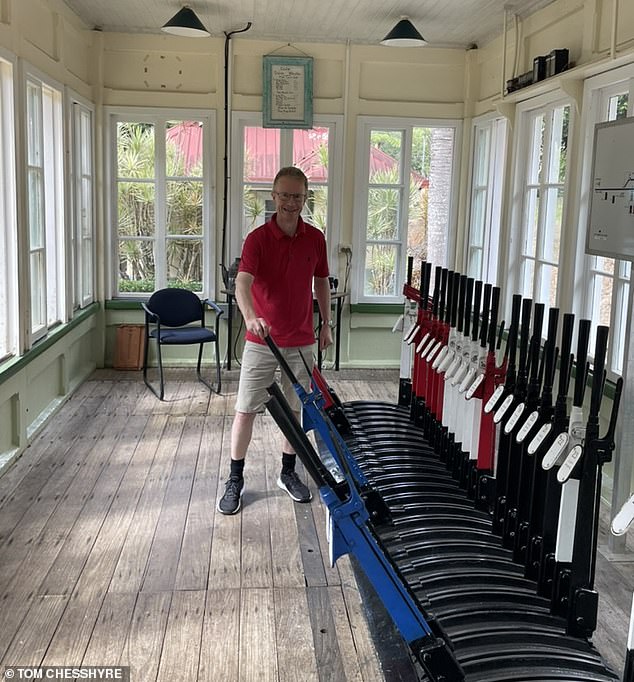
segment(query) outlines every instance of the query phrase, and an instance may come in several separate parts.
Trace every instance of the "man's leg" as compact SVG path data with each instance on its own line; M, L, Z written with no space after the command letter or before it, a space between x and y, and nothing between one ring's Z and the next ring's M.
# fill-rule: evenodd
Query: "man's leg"
M241 499L244 492L243 472L245 459L253 430L253 426L257 413L263 409L264 403L268 395L266 389L273 381L277 363L267 347L247 342L242 357L242 363L235 409L235 415L232 426L230 475L226 482L225 492L216 505L219 512L229 515L237 513L241 507Z
M277 482L278 486L287 492L292 499L298 502L308 502L312 497L312 493L295 472L296 456L295 450L284 437L282 455L282 469ZM300 383L308 390L310 381L302 356L309 368L313 366L313 347L301 347L303 348L284 349L285 358ZM282 390L296 419L301 423L301 405L298 397L288 378L282 373Z

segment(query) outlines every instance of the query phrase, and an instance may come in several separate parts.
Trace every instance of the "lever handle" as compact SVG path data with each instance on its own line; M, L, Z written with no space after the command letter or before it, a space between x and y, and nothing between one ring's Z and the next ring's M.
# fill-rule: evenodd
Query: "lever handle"
M634 494L632 494L617 513L612 521L611 528L612 533L617 536L623 535L627 531L634 520Z
M582 406L586 387L587 371L586 360L588 353L591 325L591 321L583 318L579 323L578 341L576 354L577 362L577 372L575 378L573 404L577 406Z

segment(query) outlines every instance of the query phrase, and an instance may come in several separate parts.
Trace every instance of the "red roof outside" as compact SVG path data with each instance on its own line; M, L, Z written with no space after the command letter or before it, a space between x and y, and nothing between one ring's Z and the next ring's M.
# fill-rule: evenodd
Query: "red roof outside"
M271 183L280 167L279 154L280 129L249 126L245 128L245 181L251 183ZM311 182L326 183L328 178L328 168L322 162L324 158L321 149L327 148L328 136L328 128L316 128L309 130L297 129L293 131L293 147L295 154L294 164L305 172ZM199 163L202 156L202 125L195 121L185 121L167 130L167 139L177 143L185 158L185 173ZM371 147L370 158L370 169L372 174L378 171L388 171L397 167L398 161L377 147ZM411 176L419 188L428 186L428 179L412 171Z

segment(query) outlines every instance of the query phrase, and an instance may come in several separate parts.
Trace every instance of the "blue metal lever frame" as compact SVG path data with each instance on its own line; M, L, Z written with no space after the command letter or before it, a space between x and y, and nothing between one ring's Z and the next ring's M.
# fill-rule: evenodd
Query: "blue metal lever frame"
M341 555L350 554L357 559L386 608L399 632L431 679L440 682L457 682L464 679L464 673L443 639L436 636L424 615L420 604L392 564L371 529L369 514L356 486L365 485L367 481L346 445L323 409L323 396L317 391L308 393L299 383L272 341L267 339L282 368L288 375L303 406L304 428L295 420L279 387L274 384L268 389L272 397L267 404L275 418L278 410L284 411L292 426L300 431L315 430L333 456L347 483L345 496L322 480L316 480L321 497L328 511L329 527L328 531L332 565ZM323 463L308 440L303 453L298 451L300 459L310 458L320 463L312 466L309 471L323 470Z

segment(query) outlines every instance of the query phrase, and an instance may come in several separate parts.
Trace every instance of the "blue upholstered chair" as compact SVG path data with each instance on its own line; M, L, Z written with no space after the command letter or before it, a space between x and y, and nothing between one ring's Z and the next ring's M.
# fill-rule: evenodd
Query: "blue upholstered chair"
M197 378L211 390L220 393L221 387L221 373L219 339L219 321L223 312L218 305L207 299L201 301L192 291L178 288L166 288L154 292L147 303L142 303L145 314L145 346L143 368L143 377L146 384L161 401L164 396L164 381L161 349L163 345L199 344L197 367ZM207 343L215 344L216 370L216 387L202 376L201 367L203 347ZM148 356L150 339L156 341L160 386L158 392L148 379ZM205 310L206 306L215 311L215 321L214 330L205 326ZM200 322L200 325L194 325L195 322Z

